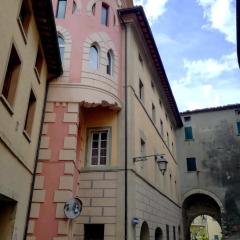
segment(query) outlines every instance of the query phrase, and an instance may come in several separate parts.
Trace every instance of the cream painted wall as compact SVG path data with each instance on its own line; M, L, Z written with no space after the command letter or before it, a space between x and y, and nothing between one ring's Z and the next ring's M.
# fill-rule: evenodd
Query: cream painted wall
M128 73L129 88L128 89L130 105L129 113L130 113L130 128L132 131L130 153L132 157L140 156L140 140L143 134L144 135L146 146L146 155L156 154L157 153L164 154L168 162L168 166L167 171L163 177L157 168L157 165L153 159L143 162L136 163L133 165L134 169L148 181L172 199L177 202L179 201L178 196L178 167L175 152L176 140L174 123L171 119L171 113L168 109L162 87L159 83L159 78L153 68L152 69L153 64L146 48L141 42L138 31L132 27L128 27L128 54L130 61L128 61L128 69L132 69ZM139 78L143 82L144 88L144 101L141 101L139 97ZM152 103L154 104L156 111L156 121L152 121ZM160 131L160 118L163 122L164 136L161 136ZM143 66L140 62L138 57L139 52L143 60ZM167 143L167 131L169 135L169 147ZM151 83L152 81L155 88L152 88ZM162 102L161 106L159 102L160 98ZM172 141L174 147L172 151Z
M27 36L27 41L25 42L17 21L22 1L8 0L1 1L0 16L1 42L0 40L0 90L2 90L4 78L12 45L13 43L21 60L21 65L14 104L12 108L13 112L11 115L1 99L0 104L0 180L0 193L17 201L17 207L14 231L13 235L18 239L22 239L24 230L28 202L36 151L40 126L47 76L47 68L44 61L39 84L38 80L34 71L35 61L37 53L39 41L39 35L37 30L35 21L33 15L31 18ZM36 107L30 143L23 133L30 92L32 88L36 98Z

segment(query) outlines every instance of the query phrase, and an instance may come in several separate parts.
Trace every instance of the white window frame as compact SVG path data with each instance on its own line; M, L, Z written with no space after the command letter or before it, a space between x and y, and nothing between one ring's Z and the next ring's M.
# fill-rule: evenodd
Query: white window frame
M109 127L105 127L103 128L92 128L88 129L88 138L87 153L88 157L87 158L87 166L92 167L104 167L108 166L110 161L111 147L111 128ZM100 147L101 141L98 142L98 161L97 165L92 164L92 152L93 134L96 133L100 133L103 132L107 132L107 140L106 151L106 163L104 164L100 164L100 153L101 149Z

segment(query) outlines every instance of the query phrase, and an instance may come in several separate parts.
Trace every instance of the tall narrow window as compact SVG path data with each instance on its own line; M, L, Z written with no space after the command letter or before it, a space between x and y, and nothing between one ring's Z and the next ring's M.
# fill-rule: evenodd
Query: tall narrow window
M22 3L19 15L18 22L20 26L22 32L24 36L26 36L28 31L30 21L31 13L29 5L27 0L23 0Z
M187 164L187 171L190 171L188 172L193 171L197 171L196 160L196 158L192 157L190 158L186 158Z
M92 45L90 49L89 60L89 68L93 70L97 70L98 69L99 61L99 56L97 47L94 45Z
M240 121L238 121L237 124L237 134L240 135Z
M73 1L72 12L73 15L77 10L77 5L75 1Z
M113 55L111 50L109 50L107 54L107 74L112 75L113 75Z
M64 59L64 54L65 44L64 39L59 33L58 36L58 41L60 53L62 63Z
M146 143L145 142L141 137L140 142L140 154L141 156L145 156L146 154Z
M32 90L31 91L29 99L27 112L25 122L24 130L27 134L29 138L31 135L32 129L34 118L35 111L36 105L36 98Z
M39 46L36 59L35 66L35 72L37 76L38 81L40 81L41 70L43 65L43 56L40 46Z
M139 81L139 97L143 102L144 98L144 86L140 78Z
M59 18L65 18L65 14L66 10L67 0L58 0L57 8L56 17Z
M167 144L169 147L169 133L167 131Z
M170 240L169 229L169 225L166 225L166 239L169 240Z
M1 93L4 98L12 108L13 106L18 82L21 63L21 62L14 45L13 44L11 51L9 60L8 64L4 81L3 86Z
M92 12L93 16L95 16L96 8L96 3L94 3L92 7Z
M156 111L155 106L156 105L152 104L152 119L155 124L156 121Z
M161 119L160 120L160 131L162 138L164 136L163 123Z
M97 166L106 165L107 163L109 151L109 130L92 130L90 136L91 140L90 159L90 165L95 166Z
M109 11L109 6L103 3L102 5L101 14L101 24L106 25L104 26L108 26Z
M192 127L186 127L184 128L185 134L185 140L192 140L193 138Z
M173 228L173 240L176 240L176 230L174 225Z

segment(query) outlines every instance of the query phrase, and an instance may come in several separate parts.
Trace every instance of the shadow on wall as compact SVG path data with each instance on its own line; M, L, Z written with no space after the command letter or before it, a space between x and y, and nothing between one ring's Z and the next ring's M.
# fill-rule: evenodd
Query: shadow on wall
M240 232L240 137L236 135L233 126L226 121L222 121L212 132L211 130L211 136L202 135L202 141L204 152L203 168L209 172L209 176L214 185L226 189L225 194L225 206L226 214L225 219L227 223L228 227L228 231L233 232Z

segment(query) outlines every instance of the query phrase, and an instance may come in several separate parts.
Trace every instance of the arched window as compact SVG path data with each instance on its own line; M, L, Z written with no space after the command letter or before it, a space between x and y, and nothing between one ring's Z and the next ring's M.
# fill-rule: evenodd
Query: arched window
M66 10L67 0L58 0L57 8L56 17L59 18L65 18L65 14Z
M89 60L89 68L93 70L97 70L98 69L99 61L99 57L98 48L94 45L92 45L90 49Z
M92 7L92 11L93 17L95 15L96 7L96 3L94 3Z
M64 50L65 44L64 39L59 33L58 36L58 41L60 53L62 63L63 62L64 56Z
M74 14L77 10L77 5L75 1L73 1L72 14Z
M155 233L155 240L162 240L163 238L163 234L161 228L157 227L159 228L156 228Z
M140 236L140 240L149 240L150 238L149 228L147 223L145 222L144 221L141 227Z
M106 26L108 26L109 9L109 6L104 3L102 4L101 15L101 23Z
M111 50L109 50L107 54L107 74L112 75L113 75L113 54Z

